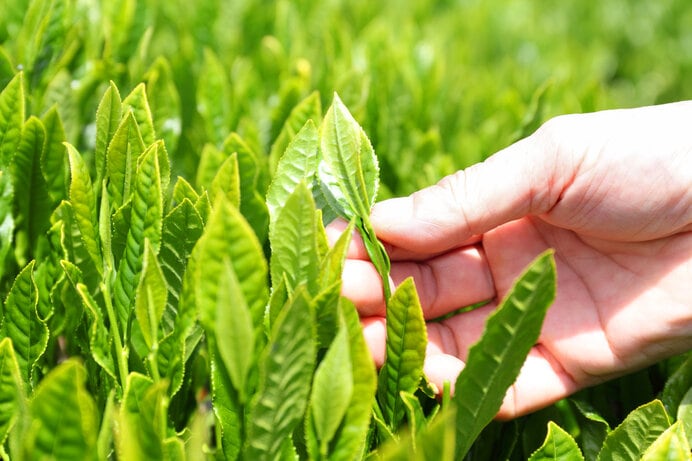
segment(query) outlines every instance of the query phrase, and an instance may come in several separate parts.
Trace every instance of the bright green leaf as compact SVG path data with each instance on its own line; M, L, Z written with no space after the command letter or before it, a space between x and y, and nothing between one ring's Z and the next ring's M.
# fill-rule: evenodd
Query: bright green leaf
M96 176L98 183L106 175L106 164L108 148L120 124L122 113L122 103L119 91L115 84L111 81L109 87L106 91L99 104L96 113L96 136L94 156L96 169Z
M223 151L227 154L237 153L240 176L240 195L241 199L240 210L254 230L258 238L262 242L266 239L269 219L268 209L264 199L267 188L266 181L266 166L252 148L236 133L232 133L224 142Z
M30 248L35 248L39 237L43 236L49 227L49 220L54 206L49 195L46 183L41 172L40 165L46 133L42 123L38 118L32 116L25 122L21 141L13 158L12 167L14 185L15 201L18 213L17 227L25 232L29 240Z
M106 171L110 201L114 209L120 208L131 197L136 169L137 158L145 151L145 145L133 112L127 112L121 121L108 146L106 161Z
M193 251L194 258L200 262L197 268L196 296L198 311L202 319L216 308L209 310L207 306L216 306L218 289L218 277L222 270L225 258L230 260L253 318L253 325L257 327L262 324L265 306L269 296L266 280L267 274L267 266L263 251L252 230L238 210L222 198L216 202L211 216L203 234ZM203 320L209 324L214 324L213 317Z
M349 406L353 392L353 371L351 365L348 330L343 324L315 372L310 403L311 414L321 454L327 456L330 443L336 432Z
M46 376L36 390L30 404L30 412L33 423L28 429L29 433L24 436L25 450L29 459L96 459L97 431L98 423L96 405L85 386L86 370L78 361L71 359L59 365Z
M404 406L399 393L404 392L413 393L419 384L422 375L427 341L425 321L414 283L412 278L407 278L397 289L387 304L386 325L386 349L385 362L380 371L378 387L378 397L385 420L392 427L397 429L404 413Z
M223 194L228 202L237 208L240 206L241 197L238 158L237 154L233 153L223 162L211 184L210 193L210 198L213 203L217 196Z
M190 202L194 204L198 200L199 196L190 183L182 177L178 177L173 188L172 197L172 206L174 207L180 204L187 198Z
M685 395L682 400L678 408L677 413L677 418L682 424L684 431L687 436L689 444L692 445L692 386Z
M329 203L336 212L348 220L355 216L368 216L375 199L379 182L378 177L379 170L375 154L365 133L335 93L334 99L323 120L320 130L320 153L322 160L319 166L319 177L322 190Z
M584 459L580 450L577 444L570 434L551 421L548 424L548 432L545 440L542 446L540 447L530 456L529 461L543 461L554 460L577 461L583 461Z
M309 120L305 125L296 135L286 149L278 164L274 178L268 188L266 200L270 216L270 231L278 217L280 211L298 184L302 181L307 181L310 185L317 170L318 164L318 134L317 129L313 122Z
M238 395L230 378L230 373L226 369L213 337L210 343L212 400L213 409L217 424L217 439L219 439L223 454L226 459L237 459L242 447L244 434L242 406L238 399Z
M456 413L452 410L443 413L434 419L432 423L428 425L414 437L410 432L404 432L400 440L391 440L382 446L375 454L374 459L380 461L454 461L455 438L454 422Z
M315 91L294 107L286 119L279 134L272 144L269 157L269 164L270 170L277 175L277 165L289 145L297 134L304 126L309 121L316 126L320 124L322 111L319 93Z
M272 250L272 257L270 263L272 283L276 284L285 276L289 284L289 289L293 289L302 284L306 284L311 295L316 295L319 265L315 232L316 222L316 212L313 199L305 183L301 181L286 201L270 231L270 239Z
M207 327L211 327L210 333L215 337L221 358L235 388L238 393L240 402L244 404L247 397L246 382L247 376L253 361L255 342L252 319L238 279L229 260L225 259L223 263L223 268L219 275L219 289L216 302L215 324Z
M137 289L135 297L135 314L145 341L149 349L157 341L159 334L159 325L166 305L167 297L167 291L166 281L154 251L148 240L145 240L144 260L143 261L142 272Z
M269 341L259 360L259 386L249 410L248 444L245 454L245 459L274 459L280 451L284 439L291 433L302 417L307 404L307 400L315 362L315 346L310 303L303 290L297 290L280 313L273 325Z
M538 339L545 314L555 295L556 283L555 265L552 252L547 252L537 257L515 283L498 308L487 320L485 330L480 340L470 348L465 368L457 379L453 401L457 410L456 438L457 448L456 457L463 457L479 433L495 416L500 408L507 389L514 382L527 355Z
M131 311L134 306L135 291L138 284L144 257L144 244L147 239L156 253L160 247L163 207L163 203L159 165L158 144L153 144L142 156L136 175L132 203L132 211L124 255L120 262L116 278L114 295L116 313L120 324L123 329L128 325ZM127 333L123 332L127 338Z
M601 461L619 460L623 458L632 459L640 459L646 450L670 425L670 421L661 401L656 400L641 406L631 412L620 425L613 430L606 438L597 459Z
M128 376L127 383L119 415L117 436L119 458L131 460L163 460L163 441L166 436L167 410L165 382L153 383L150 378L134 372Z
M339 301L341 316L348 331L349 341L349 355L353 381L353 387L352 396L341 425L331 445L330 459L333 461L358 459L364 456L366 448L366 438L370 425L377 384L376 368L369 350L364 338L358 314L353 304L344 298Z
M49 332L45 323L37 314L38 295L33 273L35 262L32 261L18 274L7 297L3 310L3 317L1 331L3 337L7 337L11 339L15 350L20 372L23 382L33 387L32 379L35 365L44 353L48 342Z
M71 175L70 190L70 201L72 205L74 219L80 232L81 238L95 268L100 274L103 268L100 245L100 240L98 234L97 211L95 195L88 169L82 157L76 149L68 143L66 146L69 156Z
M61 265L68 279L79 297L89 322L88 326L89 336L88 341L90 352L95 362L115 381L117 377L114 357L111 352L112 344L112 333L106 328L101 310L90 294L87 288L81 281L81 275L78 268L68 261L61 261Z
M156 139L153 120L144 84L140 82L134 89L122 102L122 109L123 113L127 113L131 111L138 126L145 146L151 145Z
M6 438L20 414L22 401L24 397L23 382L20 375L19 366L12 343L11 338L3 338L0 342L0 444L4 444Z
M164 141L167 149L172 152L176 151L182 128L181 99L175 84L175 76L166 58L159 56L146 74L148 98L150 102L155 131Z
M220 145L228 133L230 124L230 109L228 105L231 93L230 85L228 79L228 72L216 54L210 48L204 48L202 70L197 86L197 110L204 120L208 140L216 145Z
M187 324L181 328L187 330L190 320L186 314L180 311L178 302L182 285L183 276L187 267L188 260L196 243L202 234L204 227L201 217L190 200L185 198L172 210L164 218L162 228L162 239L159 259L169 292L168 297L168 303L163 321L164 331L170 332L174 323L183 322Z
M678 421L663 432L646 450L641 457L641 461L659 461L663 460L668 461L689 460L692 456L692 451L690 444L686 435L684 425L682 421Z
M0 93L0 169L4 170L10 163L12 157L19 144L25 117L25 107L23 83L23 73L19 72Z
M56 106L54 106L43 116L42 120L45 130L45 143L41 159L41 170L48 189L49 194L55 205L68 197L68 187L70 176L70 171L68 158L64 143L66 140L66 136L60 114Z
M327 254L323 259L320 266L319 275L319 286L329 286L334 283L340 282L344 264L355 226L354 221L351 221L338 239L329 250Z

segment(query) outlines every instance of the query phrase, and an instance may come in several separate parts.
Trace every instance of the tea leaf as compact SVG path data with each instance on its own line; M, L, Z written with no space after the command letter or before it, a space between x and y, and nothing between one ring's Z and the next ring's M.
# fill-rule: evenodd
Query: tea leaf
M335 93L333 102L321 124L320 154L322 159L319 168L319 176L323 192L331 206L343 217L349 220L355 216L368 216L376 196L378 184L378 165L374 152L366 135L336 94Z
M416 439L418 434L426 425L426 420L424 411L418 398L412 392L401 391L400 397L404 407L408 430L410 431L415 450Z
M666 409L670 414L674 414L677 410L687 392L692 388L692 354L690 354L669 377L665 384L663 391L661 393L661 399Z
M219 194L223 194L228 202L232 204L234 207L239 208L241 200L240 179L239 174L238 157L237 153L233 153L223 162L212 182L210 190L210 198L213 203Z
M109 180L108 185L109 198L113 208L117 209L130 199L135 174L137 158L145 151L145 145L133 112L127 112L120 123L108 146L106 165L106 174Z
M70 177L68 155L64 144L66 137L60 114L55 105L42 118L43 125L45 129L45 142L41 158L41 170L45 181L47 185L48 192L55 206L68 196L68 187Z
M301 130L296 134L278 163L275 176L268 189L266 200L270 217L270 231L278 217L279 212L300 182L304 180L311 184L313 178L316 172L318 164L318 130L312 121L308 120Z
M16 150L20 143L25 114L25 100L23 85L23 74L20 72L10 81L0 94L0 277L4 276L4 266L7 255L12 248L14 228L12 179L9 174L8 167Z
M114 389L109 392L102 414L101 425L97 439L97 459L101 460L106 459L110 456L113 450L113 429L115 417L115 391Z
M320 125L322 112L319 94L316 90L295 106L287 117L279 134L272 144L269 156L269 167L271 172L278 176L277 165L292 141L297 134L305 125L309 120L316 126Z
M548 423L548 432L545 440L542 446L537 449L529 458L529 461L557 460L574 461L583 461L584 459L578 446L570 434L565 431L552 421Z
M221 358L235 388L238 393L240 404L245 403L247 398L246 381L254 356L255 341L252 320L248 306L241 290L240 283L229 260L225 259L223 263L223 268L219 276L219 289L216 302L216 321L214 327L210 332L215 337Z
M0 444L4 444L5 440L15 424L17 418L20 414L24 394L18 361L10 338L3 338L0 342Z
M667 429L657 438L655 442L648 447L641 457L641 461L676 460L680 460L689 459L692 452L688 439L685 433L683 421L678 421Z
M640 406L629 414L622 423L611 432L606 438L597 459L599 461L606 461L620 459L624 456L630 459L640 459L646 450L670 425L670 420L662 404L658 399L647 404Z
M174 186L171 199L172 201L171 206L174 207L180 204L187 198L190 202L194 204L198 200L199 196L190 183L182 177L178 177Z
M387 305L386 324L386 350L385 361L380 371L378 386L378 399L382 408L384 419L392 428L397 428L404 414L404 406L400 396L401 392L414 393L421 379L427 342L425 321L412 277L408 278L397 288Z
M172 152L176 151L182 128L181 98L175 85L173 70L166 58L159 56L144 77L147 82L146 88L151 108L155 131L164 141L166 148Z
M23 84L23 73L20 72L10 81L0 94L0 169L5 170L10 163L12 157L20 142L25 115L25 100Z
M316 244L315 228L316 222L316 210L311 194L304 182L300 182L286 201L270 232L270 240L272 248L272 257L270 263L272 281L276 285L285 274L289 290L296 288L299 284L306 284L309 294L315 295L318 288L317 285L319 265Z
M595 459L599 452L607 435L610 431L610 427L607 421L589 406L588 402L572 399L571 401L577 410L575 415L579 423L580 432L578 440L583 451L584 457L588 460Z
M122 103L119 91L115 84L111 81L109 87L104 94L98 106L96 113L96 137L94 155L95 162L97 183L105 176L106 172L107 153L110 144L120 124L122 113Z
M145 341L150 350L155 342L157 342L159 331L159 325L167 300L167 288L165 279L157 260L156 254L153 249L148 240L145 240L145 245L142 272L137 289L135 297L135 314Z
M198 190L208 190L211 186L213 180L223 163L227 157L226 153L221 150L211 143L208 143L203 146L200 156L199 164L197 166L197 171L195 181Z
M677 419L681 422L689 444L692 445L692 386L685 395L682 400L678 408L677 413Z
M97 433L94 429L98 426L96 407L95 403L85 388L86 372L83 366L73 358L56 367L45 377L36 390L29 407L33 423L28 429L29 433L24 435L26 456L31 459L96 459Z
M341 281L341 275L343 272L343 267L352 237L355 226L355 222L351 221L339 238L329 250L327 254L323 259L320 266L319 275L319 286L328 286Z
M145 85L140 82L134 89L122 102L122 109L123 113L132 113L141 134L142 140L145 146L151 145L156 139L153 120L149 104L146 93Z
M37 314L38 293L33 274L35 262L31 261L17 276L11 288L4 305L1 331L2 337L7 337L11 339L15 350L21 376L24 382L33 388L33 381L34 367L45 351L48 342L49 332L45 323Z
M196 302L201 323L214 326L218 287L218 274L222 273L224 261L226 257L231 263L239 281L242 292L248 304L255 327L261 326L268 295L266 280L267 274L267 266L262 249L250 227L238 210L221 197L216 203L203 235L193 251L193 257L201 263L197 268Z
M358 314L352 303L345 298L341 298L339 302L341 317L348 332L349 342L349 355L353 381L353 387L352 396L341 424L332 442L330 459L334 461L358 459L364 456L367 446L366 438L370 425L372 408L375 403L375 396L377 384L377 378L375 366L368 348L365 342Z
M217 438L221 440L221 448L226 459L237 459L242 447L244 434L243 409L238 399L238 395L230 378L230 373L226 368L212 336L210 344L212 399L213 409L217 423Z
M61 265L69 281L78 295L80 300L89 320L88 328L89 332L88 342L91 355L96 363L115 381L117 377L115 361L111 352L112 342L112 335L105 325L101 309L97 304L89 293L88 289L81 281L81 274L78 268L68 261L62 260Z
M129 322L132 307L134 307L134 298L142 267L144 256L144 243L147 239L156 253L160 247L163 206L158 151L158 144L153 144L143 155L136 174L132 204L132 212L124 255L120 262L115 283L115 307L119 322L123 329L124 338L129 337L126 328Z
M269 213L264 198L267 189L266 166L244 140L237 133L233 133L224 141L223 151L227 153L237 153L240 176L240 211L252 227L261 243L266 240L269 221Z
M66 144L69 158L71 175L70 188L70 202L72 205L73 213L75 222L79 230L81 238L94 266L99 273L103 271L101 252L98 234L98 227L96 211L97 209L93 186L89 174L88 169L82 157L73 146Z
M339 330L340 326L339 313L338 306L339 308L340 292L341 286L340 282L337 282L325 287L316 295L312 301L315 314L316 336L318 350L326 349L332 341Z
M457 379L453 401L457 410L456 438L457 448L456 456L460 458L464 456L475 439L481 431L495 416L501 405L507 389L515 380L526 357L538 338L545 314L555 295L556 283L555 267L552 252L544 253L534 260L517 281L501 303L499 307L487 320L485 330L480 340L470 349L465 368Z
M317 368L314 376L312 392L310 400L310 410L311 420L314 425L320 453L324 457L328 456L329 446L349 406L353 393L353 371L351 365L348 331L343 323L327 352Z
M166 390L164 382L154 383L146 376L136 373L132 373L128 377L118 421L118 429L116 433L119 458L137 460L163 460L163 440L166 435Z
M188 320L188 316L180 310L178 302L182 285L183 275L194 246L203 233L204 227L201 217L189 199L185 198L164 218L162 228L162 240L159 259L168 289L167 305L163 320L164 331L168 332L172 330L172 325L177 322L187 324L182 329L186 331L192 320Z
M442 413L415 435L409 432L403 432L399 440L390 440L374 453L374 459L380 461L450 461L457 460L454 456L455 442L455 435L454 426L455 414L453 409Z
M259 387L249 409L248 443L245 453L245 459L274 459L280 451L283 441L293 430L300 420L305 410L315 361L315 349L311 307L304 290L298 289L278 316L272 327L269 341L259 360Z
M18 219L17 226L26 232L29 242L30 248L35 248L38 239L45 234L49 227L49 219L53 208L53 204L49 196L46 183L40 169L40 161L44 147L45 131L40 120L32 116L25 122L21 141L13 159L13 177Z
M227 71L215 53L210 48L205 48L203 54L202 72L200 74L197 89L197 110L204 120L207 138L213 145L220 145L228 132L231 116L227 101L231 98L231 91L227 75Z
M0 169L0 279L4 279L5 273L6 260L8 255L13 248L14 238L15 221L13 216L14 196L11 177L6 170Z

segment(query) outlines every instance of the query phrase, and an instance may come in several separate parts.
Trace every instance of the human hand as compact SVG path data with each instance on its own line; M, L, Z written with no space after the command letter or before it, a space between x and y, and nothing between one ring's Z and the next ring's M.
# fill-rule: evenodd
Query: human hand
M443 381L454 383L463 366L470 346L479 339L488 316L527 264L545 249L554 247L558 278L556 298L545 319L538 343L533 347L514 385L508 391L498 417L512 418L546 406L578 390L646 366L692 347L692 102L556 117L531 135L480 163L443 179L438 184L405 197L376 203L370 220L379 238L384 242L392 260L391 282L396 284L413 275L426 319L435 319L466 305L490 301L481 308L428 324L429 343L424 371L429 379L441 389ZM378 366L383 363L385 346L384 304L381 283L359 237L355 236L345 265L342 291L359 309L366 339ZM331 238L335 238L346 225L337 222L327 227Z

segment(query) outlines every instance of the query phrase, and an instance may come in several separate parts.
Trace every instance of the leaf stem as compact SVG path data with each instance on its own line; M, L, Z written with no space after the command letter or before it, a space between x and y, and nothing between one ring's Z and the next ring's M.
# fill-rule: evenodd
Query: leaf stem
M104 279L106 282L101 283L101 288L104 297L108 318L113 332L115 349L122 389L125 388L127 377L129 373L128 364L128 350L123 345L119 330L118 320L112 303L110 289L108 285L109 274L105 274Z
M358 227L364 242L368 254L382 281L385 304L388 304L391 294L391 288L389 282L389 278L391 266L389 257L382 243L379 241L367 215L363 215L358 225Z

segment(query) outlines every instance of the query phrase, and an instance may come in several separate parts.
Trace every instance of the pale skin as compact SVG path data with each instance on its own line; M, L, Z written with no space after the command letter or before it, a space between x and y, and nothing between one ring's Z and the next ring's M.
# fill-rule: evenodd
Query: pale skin
M513 418L546 406L581 389L636 370L692 348L692 101L658 106L555 117L537 131L486 160L407 197L388 200L374 205L371 220L378 237L384 242L392 260L391 284L395 285L413 275L426 319L434 319L464 306L489 301L484 307L437 322L428 323L428 347L424 373L440 390L445 381L454 382L467 357L469 348L480 336L486 319L525 267L545 249L554 248L558 278L556 300L548 311L539 340L531 351L514 385L509 389L497 418ZM377 365L384 361L385 328L382 286L359 238L355 237L344 270L342 292L359 308L366 340ZM346 224L335 222L327 228L331 239L336 237Z

